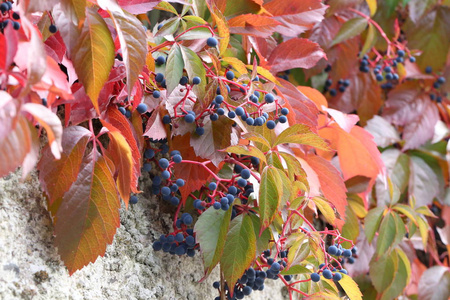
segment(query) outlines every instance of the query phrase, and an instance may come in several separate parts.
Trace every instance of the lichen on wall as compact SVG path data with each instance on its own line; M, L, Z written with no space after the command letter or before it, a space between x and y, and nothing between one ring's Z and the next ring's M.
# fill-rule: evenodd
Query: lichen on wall
M168 300L177 299L200 300L213 300L218 294L211 283L219 278L217 270L204 282L198 283L203 274L200 255L193 258L175 256L161 252L154 252L151 245L154 240L171 227L171 218L168 210L161 201L145 192L145 179L141 187L144 191L139 197L139 203L127 209L121 208L121 223L112 245L108 246L105 256L98 258L96 262L69 276L53 244L52 228L50 216L46 210L36 174L34 173L23 182L20 181L20 173L16 172L0 180L0 299L155 299ZM248 300L270 299L279 300L288 298L282 285L278 282L273 282L262 292L254 292Z

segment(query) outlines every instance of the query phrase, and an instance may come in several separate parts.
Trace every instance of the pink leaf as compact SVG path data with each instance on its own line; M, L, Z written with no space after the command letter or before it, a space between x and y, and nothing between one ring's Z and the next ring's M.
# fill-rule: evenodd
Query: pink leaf
M302 38L294 38L278 45L271 54L269 58L270 72L275 73L294 68L305 68L307 69L312 67L322 58L327 57L318 44Z
M6 70L13 63L13 59L17 51L18 41L17 35L17 31L14 30L12 26L7 26L4 30L4 34L0 35L0 70Z
M118 0L118 4L125 10L132 14L143 14L153 9L161 0Z

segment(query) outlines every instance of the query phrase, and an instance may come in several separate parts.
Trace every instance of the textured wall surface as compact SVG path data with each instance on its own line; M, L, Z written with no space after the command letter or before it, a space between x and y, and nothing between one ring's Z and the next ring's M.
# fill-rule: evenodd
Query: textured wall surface
M161 299L165 300L180 299L213 299L219 294L212 287L212 282L218 279L217 269L205 282L198 283L202 276L202 266L200 257L191 258L174 256L160 252L154 252L151 246L152 242L169 228L171 223L169 209L158 204L162 202L149 197L144 193L140 195L139 203L127 210L121 209L121 225L112 245L108 246L105 256L70 276L61 261L53 244L51 220L44 206L38 181L35 173L22 183L18 173L14 173L0 180L0 299ZM270 299L275 300L288 299L280 281L273 282L262 292L253 292L249 300Z

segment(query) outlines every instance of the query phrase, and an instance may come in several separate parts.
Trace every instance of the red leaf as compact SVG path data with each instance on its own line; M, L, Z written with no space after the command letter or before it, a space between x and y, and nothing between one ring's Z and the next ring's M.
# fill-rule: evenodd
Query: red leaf
M56 160L51 153L49 146L43 149L41 158L37 167L39 171L39 178L42 187L48 197L48 205L51 212L56 213L56 209L59 205L61 200L65 192L69 190L70 186L76 181L88 141L92 133L83 127L77 126L67 127L63 132L62 143L63 151L59 160ZM55 206L53 206L56 201L58 202Z
M188 197L190 193L200 189L212 176L204 167L196 164L185 163L174 164L174 177L184 179L186 183L183 187L179 187L182 197L183 202ZM182 136L175 136L172 141L171 149L180 151L183 160L190 160L200 162L204 162L205 160L195 155L195 151L190 145L190 135L189 133ZM217 172L219 170L212 163L206 166L213 172Z
M107 245L112 242L117 229L120 225L119 214L120 203L113 178L104 158L97 151L85 157L77 178L71 187L64 195L63 200L56 214L55 223L55 244L62 259L71 274L97 259L98 255L103 256Z
M58 63L62 63L64 56L66 53L66 47L61 35L59 31L55 34L53 34L45 41L44 46L45 49L47 54L51 57Z
M132 14L142 14L146 13L154 8L161 0L117 0L118 4L125 10Z
M164 124L162 122L160 114L160 111L155 109L147 123L145 131L143 135L153 139L156 140L167 138L167 135Z
M250 14L243 14L245 15L240 15L233 18L228 21L228 24L230 28L230 32L236 34L250 35L254 36L263 37L269 37L275 30L277 25L281 25L281 23L277 21L270 17L266 16Z
M307 69L312 67L322 58L327 57L318 44L302 38L294 38L278 45L271 54L268 60L269 61L270 71L274 74L278 72L294 68L305 68Z
M291 1L279 0L273 0L263 6L268 11L274 16L273 19L283 24L281 25L277 26L275 30L285 36L297 36L305 31L310 29L317 23L323 20L323 16L327 7L319 0L295 0Z
M18 41L17 35L17 31L14 30L12 26L7 26L4 30L3 34L0 37L0 69L4 70L6 71L13 62L14 57L17 51Z
M141 156L137 141L136 134L131 123L128 120L116 107L110 106L106 113L107 118L106 119L109 123L119 130L126 140L130 146L133 160L133 172L131 180L131 188L132 192L137 193L138 189L137 190L138 179L141 173Z
M388 99L385 110L383 112L383 117L395 125L400 126L404 126L403 131L403 138L406 142L403 149L408 149L417 148L433 137L434 133L434 127L439 118L439 113L435 104L430 100L428 95L417 88L416 83L409 82L400 86L388 94Z
M346 189L343 178L338 170L328 161L321 157L314 155L303 157L307 162L313 169L318 176L320 183L320 187L324 196L334 205L341 217L342 220L336 219L336 226L341 229L344 223L343 219L344 219L347 203Z

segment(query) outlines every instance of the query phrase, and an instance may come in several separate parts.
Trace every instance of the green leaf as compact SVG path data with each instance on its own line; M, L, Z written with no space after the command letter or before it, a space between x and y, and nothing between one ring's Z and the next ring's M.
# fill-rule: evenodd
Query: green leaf
M72 62L79 79L83 85L97 112L99 112L98 101L98 97L101 90L109 77L110 71L114 63L115 53L115 49L111 34L103 18L98 14L96 9L92 8L87 8L86 13L86 18L80 35L72 51Z
M367 26L368 22L366 18L357 17L349 20L345 23L342 26L331 44L331 46L333 46L346 40L354 37L362 33Z
M114 180L110 170L104 158L97 152L85 156L76 180L64 195L55 217L55 244L62 259L71 274L97 259L97 257L105 253L107 244L111 244L117 229L120 225L119 214L120 203Z
M416 217L416 213L414 211L410 206L403 204L397 204L392 207L392 208L397 211L401 213L407 217L413 222L417 225Z
M428 231L429 227L427 221L425 221L422 217L418 217L417 220L420 234L422 238L422 241L424 249L428 248L427 247L428 235Z
M161 1L154 9L156 9L166 11L174 14L178 16L178 13L176 9L169 3L165 1Z
M364 227L364 229L368 242L371 243L380 225L385 209L384 207L377 207L375 208L370 210L365 218Z
M396 249L391 254L397 258L395 260L397 269L394 274L394 278L386 289L379 291L382 295L381 300L389 300L397 298L403 291L409 282L411 270L410 263L404 252L400 249Z
M362 294L357 284L356 283L350 276L344 274L343 273L342 278L339 282L339 283L344 290L350 300L362 300Z
M360 229L358 219L354 212L350 207L351 206L347 206L346 211L345 221L344 225L342 229L342 235L356 243L357 237L358 239ZM345 242L341 245L346 248L350 248L351 247L350 243L346 242Z
M436 214L435 216L434 213L426 206L421 206L416 209L416 213L420 213L421 214L429 217L433 217L436 218Z
M256 237L251 218L247 215L241 214L231 221L220 263L221 269L229 286L234 286L237 281L243 274L255 258L256 250Z
M301 124L296 124L291 126L283 131L276 139L273 146L276 146L280 144L289 143L293 143L306 145L314 147L325 151L329 151L330 149L327 143L323 138L313 133L309 127L305 125Z
M298 180L305 184L306 186L310 186L307 180L306 179L307 175L305 171L303 169L298 159L292 155L288 153L283 152L279 152L279 153L285 161L286 162L289 179L293 182L296 177L296 175L299 179Z
M206 72L201 60L197 54L193 51L185 46L181 46L181 50L186 70L191 81L196 76L201 79L201 84L195 85L193 90L198 98L202 98L205 94L206 78Z
M124 11L120 13L113 11L109 11L116 28L122 52L123 62L126 68L127 80L127 87L128 95L130 95L133 87L145 63L147 54L147 39L146 34L141 22L133 15Z
M171 48L169 52L166 64L166 72L165 77L167 78L166 83L167 81L167 96L177 87L182 76L183 76L184 62L180 48L179 44L174 44Z
M287 275L304 274L310 274L311 272L311 270L301 265L294 265L290 267L285 269L281 272L281 275Z
M386 253L377 259L374 255L370 263L370 272L369 270L370 277L374 286L379 293L381 293L389 287L393 280L396 272L398 271L398 258L395 252L389 252L391 253Z
M311 251L309 240L309 239L305 237L306 238L301 238L296 241L289 249L288 256L288 267L297 265L305 260L309 255Z
M256 157L260 159L260 161L264 162L264 164L267 164L266 158L263 152L261 151L257 148L253 146L249 146L235 145L236 146L231 146L225 149L226 152L243 155L248 155Z
M212 35L209 29L204 27L198 27L187 31L179 37L178 36L177 40L189 40L202 39L206 39L212 36Z
M278 210L279 205L281 200L282 193L281 186L281 180L279 175L277 171L274 167L268 166L264 168L261 177L259 195L259 201L260 213L262 225L260 230L260 234L271 224Z
M258 133L254 132L251 132L244 134L243 137L244 138L255 143L255 146L259 149L264 152L268 151L271 147L269 141L262 135Z
M391 247L394 242L396 238L397 232L397 225L395 217L392 212L388 212L388 214L384 216L380 226L379 235L377 241L376 253L378 257L379 256L387 251Z
M253 227L255 232L255 234L257 241L256 243L257 247L256 253L259 254L266 250L268 247L269 241L272 237L271 232L267 227L259 237L259 230L261 226L260 218L256 215L252 214L248 215L251 217L253 223Z
M178 17L175 17L168 19L164 24L158 31L155 35L155 37L161 36L162 37L170 35L173 35L178 29L180 22L181 19Z
M220 261L225 243L232 210L230 209L226 211L221 210L217 210L212 207L203 212L200 216L195 224L194 231L196 234L196 239L200 246L205 270L205 275L209 274L217 264Z
M197 16L191 15L187 15L183 17L184 20L190 22L200 24L206 24L207 22L203 19Z
M334 224L336 217L333 208L327 200L320 197L313 197L312 199L317 207L320 211L327 221L329 223L334 225ZM345 221L348 221L347 217ZM346 236L345 234L346 238L348 238L347 234Z

